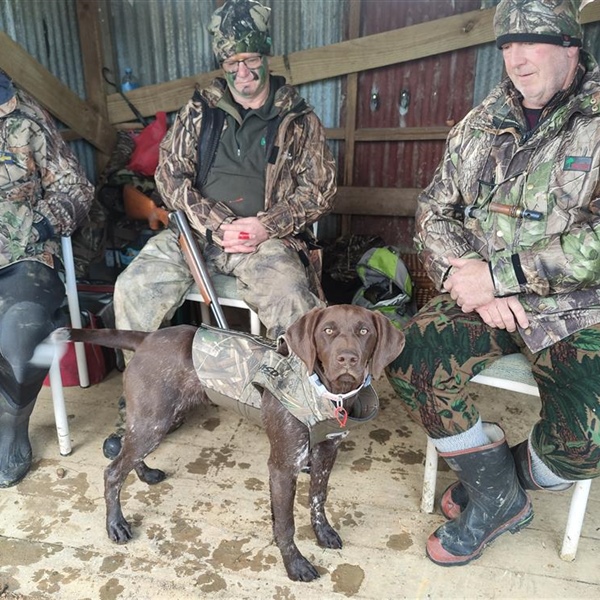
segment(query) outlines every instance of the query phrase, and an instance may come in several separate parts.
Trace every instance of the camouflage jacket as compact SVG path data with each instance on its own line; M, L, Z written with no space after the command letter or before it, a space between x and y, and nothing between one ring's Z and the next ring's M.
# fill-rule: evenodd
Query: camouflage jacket
M295 88L284 84L276 93L274 102L282 117L274 144L280 148L275 163L269 163L266 170L264 210L256 214L271 237L291 240L294 236L304 231L306 227L330 212L336 190L334 161L326 142L323 126L311 108L301 98ZM181 110L161 144L159 165L155 175L156 184L164 202L170 209L181 209L186 212L193 228L204 236L207 229L213 231L213 238L218 245L221 236L218 230L223 221L235 218L234 214L226 204L203 197L195 187L198 138L203 115L201 102L192 98ZM217 78L204 90L196 89L211 106L224 107L225 81Z
M246 334L203 326L198 329L193 341L192 354L195 369L210 400L218 405L236 409L241 414L258 424L262 424L261 409L261 392L267 388L292 415L308 428L311 447L327 439L346 436L351 429L372 419L378 412L379 400L369 378L355 395L352 409L345 420L335 406L342 403L338 396L335 400L319 384L317 375L310 375L304 363L296 355L284 356L278 353L274 343Z
M416 245L428 274L439 290L449 269L447 256L483 259L489 263L497 297L517 294L529 317L530 327L520 332L529 348L536 352L581 329L600 322L600 71L593 58L583 51L579 74L571 88L554 100L543 112L537 126L527 133L519 96L508 78L498 86L450 132L444 157L431 183L419 198L416 219ZM543 216L539 221L509 216L486 210L490 202L537 211ZM463 206L477 206L476 218L464 217Z
M33 259L42 261L50 266L54 264L53 257L59 250L58 236L72 234L88 213L93 199L93 188L71 151L63 140L50 116L27 94L19 90L15 97L0 107L0 268L23 259Z

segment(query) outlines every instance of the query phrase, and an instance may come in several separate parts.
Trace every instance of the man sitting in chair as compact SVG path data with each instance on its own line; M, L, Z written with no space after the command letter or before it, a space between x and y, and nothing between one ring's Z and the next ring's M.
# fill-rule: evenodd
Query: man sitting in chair
M48 369L30 364L36 346L56 327L63 324L63 314L60 310L65 297L65 288L59 276L61 265L55 254L59 253L61 235L70 235L85 219L93 200L93 188L49 116L28 94L16 89L8 76L0 70L0 487L8 487L20 481L28 473L32 460L32 450L29 438L29 420Z
M407 349L387 369L390 382L413 418L421 424L459 480L444 493L440 508L448 520L427 539L427 555L442 566L465 565L480 555L487 544L504 532L515 532L529 523L534 515L526 489L564 490L575 480L589 479L600 475L600 196L600 71L594 59L583 50L577 0L501 0L493 18L497 46L502 50L507 77L449 133L445 155L429 187L420 195L416 219L416 243L426 270L443 294L425 305L405 329ZM499 425L482 422L478 411L464 391L469 380L499 356L522 351L531 363L542 401L541 416L527 439L510 449Z
M161 145L159 164L155 176L157 188L167 208L184 210L210 270L236 277L241 299L257 312L269 337L275 338L304 313L324 304L320 285L308 257L310 226L331 211L336 187L334 161L326 143L324 128L310 106L281 78L269 74L268 57L273 49L268 24L271 9L254 0L230 0L214 13L208 28L213 37L213 50L224 74L204 90L197 89L191 100L181 110ZM195 283L179 246L177 233L168 228L150 239L117 281L114 299L117 328L154 331L171 318ZM113 435L105 442L104 451L110 458L118 453L121 441Z

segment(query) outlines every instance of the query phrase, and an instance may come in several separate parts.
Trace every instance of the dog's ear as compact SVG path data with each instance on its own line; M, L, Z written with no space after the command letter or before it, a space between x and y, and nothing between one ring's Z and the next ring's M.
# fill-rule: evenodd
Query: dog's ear
M314 332L318 321L324 309L322 308L314 308L289 326L284 335L288 348L304 362L308 369L309 373L313 373L316 357L316 350L314 338Z
M375 328L377 333L377 341L371 361L371 374L376 380L382 375L384 368L396 358L402 351L405 345L405 337L402 331L395 327L390 320L380 313L376 311L371 311Z

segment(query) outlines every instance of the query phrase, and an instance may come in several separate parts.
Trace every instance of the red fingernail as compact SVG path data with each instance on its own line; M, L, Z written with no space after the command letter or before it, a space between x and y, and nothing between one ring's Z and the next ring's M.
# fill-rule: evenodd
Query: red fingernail
M244 231L240 232L238 238L242 240L249 240L250 238L250 234L247 232L242 232Z

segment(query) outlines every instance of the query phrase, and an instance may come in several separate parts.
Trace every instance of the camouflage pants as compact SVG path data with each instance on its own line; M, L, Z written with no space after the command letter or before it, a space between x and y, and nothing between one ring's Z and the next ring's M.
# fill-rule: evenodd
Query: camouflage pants
M203 254L209 271L236 276L241 298L258 313L259 318L267 330L267 335L273 339L298 318L314 307L325 305L310 291L306 271L296 251L287 247L280 239L270 239L261 244L253 254L228 254L213 245L204 245ZM177 235L168 228L149 240L138 255L117 279L114 297L116 324L117 328L150 331L158 329L164 321L170 319L183 303L186 295L195 284L179 245Z
M540 419L534 425L530 439L536 453L553 472L567 480L589 479L600 475L600 380L600 325L582 330L535 354L529 352L519 334L488 327L476 313L464 314L447 293L431 300L406 326L406 349L387 369L388 379L411 416L434 439L458 434L472 427L479 418L479 412L465 392L465 384L499 356L522 351L529 360L540 391L541 405Z

